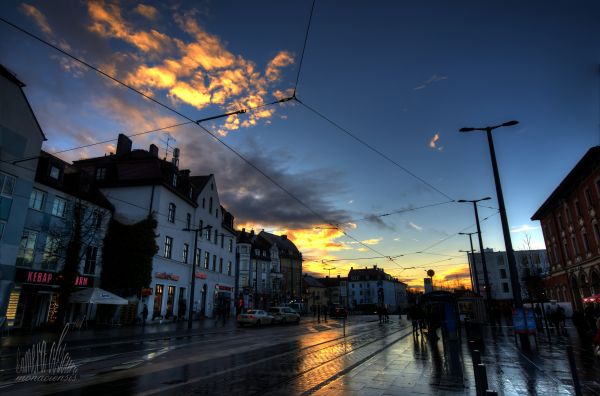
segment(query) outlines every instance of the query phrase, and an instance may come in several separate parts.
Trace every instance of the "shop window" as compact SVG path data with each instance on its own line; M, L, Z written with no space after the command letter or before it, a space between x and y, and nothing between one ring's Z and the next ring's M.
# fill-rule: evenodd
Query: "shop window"
M167 307L166 305L167 310L166 314L166 318L169 318L173 316L173 312L175 297L175 293L176 287L171 285L169 287L168 285L167 302Z
M162 308L162 303L164 290L164 286L161 284L156 284L155 289L154 297L153 314L153 319L159 316L161 316Z

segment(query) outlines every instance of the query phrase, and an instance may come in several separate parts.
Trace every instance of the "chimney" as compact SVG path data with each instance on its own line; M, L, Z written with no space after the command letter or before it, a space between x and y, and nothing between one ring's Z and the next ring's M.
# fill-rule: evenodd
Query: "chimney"
M132 145L132 141L127 136L123 134L119 134L118 136L118 140L116 152L117 155L122 155L127 154L131 152Z
M149 147L149 153L150 153L152 157L158 158L159 151L157 146L153 144L152 143Z
M172 164L176 167L178 168L179 164L180 150L179 148L174 148L173 151Z
M337 278L340 279L340 275L337 275Z
M281 235L281 237L283 240L287 240L287 235Z

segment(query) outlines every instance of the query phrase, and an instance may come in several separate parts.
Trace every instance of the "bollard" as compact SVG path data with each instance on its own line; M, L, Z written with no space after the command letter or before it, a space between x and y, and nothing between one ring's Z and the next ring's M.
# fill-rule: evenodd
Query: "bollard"
M474 366L475 372L476 392L478 396L485 396L488 389L488 385L487 378L486 368L485 364L479 364Z
M481 363L481 355L479 350L476 349L472 351L472 359L473 367L474 367Z
M582 394L579 380L572 346L568 344L567 349L567 353L571 372L573 381L573 386L575 391L575 395L577 396L581 396Z

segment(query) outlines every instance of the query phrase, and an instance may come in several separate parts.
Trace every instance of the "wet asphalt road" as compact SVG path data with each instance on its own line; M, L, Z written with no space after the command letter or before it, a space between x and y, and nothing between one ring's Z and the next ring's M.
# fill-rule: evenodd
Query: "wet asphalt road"
M384 326L372 321L374 317L353 317L347 322L346 338L343 337L342 321L334 320L319 324L307 319L299 325L279 325L256 328L240 328L224 327L220 332L152 341L70 347L68 351L78 365L79 379L72 383L41 384L37 383L18 383L0 388L1 394L67 394L71 395L174 394L261 394L272 392L290 391L297 394L317 389L352 364L358 364L405 336L407 332L403 325L391 323ZM5 382L16 375L9 369L14 366L14 357L4 355L0 362L5 370L2 377Z

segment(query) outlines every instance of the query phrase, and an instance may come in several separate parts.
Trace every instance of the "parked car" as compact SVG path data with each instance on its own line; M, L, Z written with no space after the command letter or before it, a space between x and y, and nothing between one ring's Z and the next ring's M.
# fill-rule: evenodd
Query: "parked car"
M335 306L331 308L330 317L333 318L347 318L348 314L348 312L344 307L340 306Z
M268 313L274 318L274 322L279 323L294 323L298 324L300 321L300 315L292 309L288 307L283 306L281 307L270 307Z
M237 320L238 325L242 326L246 324L259 326L273 323L274 317L265 311L261 310L250 309L244 313L238 315Z

